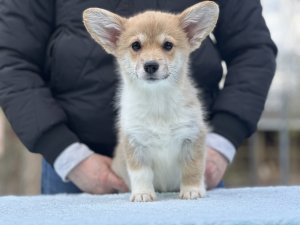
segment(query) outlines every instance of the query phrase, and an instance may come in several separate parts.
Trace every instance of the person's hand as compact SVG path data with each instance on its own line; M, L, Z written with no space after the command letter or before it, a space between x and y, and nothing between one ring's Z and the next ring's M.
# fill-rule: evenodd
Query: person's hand
M227 168L228 164L227 158L226 160L225 157L215 150L210 148L208 148L207 155L206 164L206 168L205 175L207 188L210 189L214 188L219 184L223 177Z
M112 159L108 157L98 154L94 154L84 160L78 165L69 173L68 178L70 180L80 189L85 192L93 194L100 194L113 193L118 191L127 193L128 189L126 185L111 169Z

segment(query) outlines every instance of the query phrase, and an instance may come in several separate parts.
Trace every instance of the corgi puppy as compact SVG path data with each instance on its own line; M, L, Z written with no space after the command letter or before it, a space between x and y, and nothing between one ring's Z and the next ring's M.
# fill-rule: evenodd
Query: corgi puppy
M129 18L125 18L103 9L95 8L90 8L84 11L83 16L84 25L94 40L104 48L106 52L115 56L121 77L119 93L118 143L113 161L112 168L126 183L131 191L131 201L142 202L153 201L156 197L154 192L180 191L180 199L195 199L205 196L206 191L204 174L206 153L205 140L208 129L204 119L204 115L201 103L198 98L198 92L189 76L189 54L200 47L202 41L211 33L215 26L219 15L219 8L214 2L204 1L188 8L179 14L175 14L157 11L147 11Z

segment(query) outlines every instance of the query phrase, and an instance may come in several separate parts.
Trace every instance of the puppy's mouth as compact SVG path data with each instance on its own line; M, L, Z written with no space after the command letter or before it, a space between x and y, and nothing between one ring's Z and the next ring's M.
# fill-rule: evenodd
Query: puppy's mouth
M143 79L150 83L157 82L164 80L166 80L169 76L169 74L167 74L161 77L153 76L147 76Z
M153 77L148 77L150 78L146 78L146 80L151 82L160 80L160 79Z

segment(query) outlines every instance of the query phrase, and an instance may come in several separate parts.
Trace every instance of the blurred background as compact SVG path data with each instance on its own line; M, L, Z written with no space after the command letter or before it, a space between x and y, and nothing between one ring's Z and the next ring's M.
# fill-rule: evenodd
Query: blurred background
M300 18L300 0L261 0L264 16L271 32L272 37L278 46L279 52L277 60L277 71L271 87L263 115L258 125L258 131L248 140L244 144L240 149L234 163L229 170L225 180L227 186L242 186L289 185L300 184L300 102L298 98L300 94L300 28L299 24Z
M300 0L261 0L264 10L264 15L267 23L271 31L272 37L279 49L277 72L272 85L263 115L258 126L258 130L250 139L246 141L239 150L236 156L235 161L230 167L225 178L225 186L230 187L253 186L280 185L295 185L300 184L300 102L297 97L300 96L300 28L299 24L300 18ZM36 154L29 153L20 142L11 128L1 110L0 115L0 195L32 195L40 193L40 171L41 157Z

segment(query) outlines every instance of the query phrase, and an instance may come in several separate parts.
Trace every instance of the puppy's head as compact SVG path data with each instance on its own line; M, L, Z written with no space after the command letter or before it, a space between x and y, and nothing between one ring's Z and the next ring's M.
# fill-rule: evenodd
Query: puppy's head
M83 16L85 27L94 39L109 53L116 57L120 67L121 73L127 80L150 83L161 81L178 81L187 68L189 54L200 46L202 42L206 37L215 27L217 20L219 11L218 7L214 2L206 1L197 4L187 9L179 14L174 14L152 11L148 11L129 18L125 18L103 9L96 8L92 8L85 10Z

